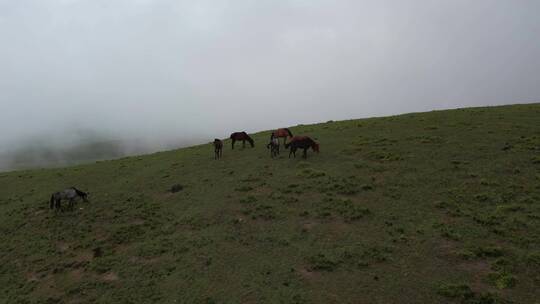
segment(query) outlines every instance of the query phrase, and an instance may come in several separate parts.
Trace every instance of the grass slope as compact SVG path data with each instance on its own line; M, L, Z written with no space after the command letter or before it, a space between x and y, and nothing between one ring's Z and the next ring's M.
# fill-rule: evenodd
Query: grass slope
M413 303L534 303L540 296L540 191L540 104L486 108L462 109L291 127L293 134L309 134L321 142L321 153L306 159L288 159L283 151L279 159L271 160L265 146L269 132L255 134L256 147L231 151L227 141L223 160L213 161L213 147L207 145L68 168L0 173L0 302L11 303ZM91 191L91 204L77 204L77 211L56 214L47 208L50 192L72 185ZM168 190L176 182L185 186L182 191L171 194Z

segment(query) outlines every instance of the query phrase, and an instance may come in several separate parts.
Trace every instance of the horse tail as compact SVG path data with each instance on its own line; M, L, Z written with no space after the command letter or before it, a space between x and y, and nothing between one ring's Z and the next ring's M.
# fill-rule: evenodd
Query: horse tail
M53 209L54 207L54 194L52 194L50 200L50 209Z
M287 128L284 129L288 132L288 133L290 137L293 137L293 135L291 131Z

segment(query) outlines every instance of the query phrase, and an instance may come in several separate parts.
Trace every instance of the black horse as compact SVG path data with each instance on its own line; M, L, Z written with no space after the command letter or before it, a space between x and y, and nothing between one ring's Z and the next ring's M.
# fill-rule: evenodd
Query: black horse
M303 149L303 158L307 158L307 149L312 148L315 152L319 153L319 144L317 143L309 137L307 136L294 136L289 143L286 143L284 147L288 149L290 146L289 159L291 155L292 154L295 158L296 156L295 154L297 149Z
M220 139L214 139L213 146L214 146L215 154L215 159L219 159L222 157L223 143Z
M69 200L68 208L73 211L74 204L76 199L80 197L85 202L89 202L88 197L89 193L86 193L74 187L69 188L52 194L50 200L50 208L52 209L61 210L61 200Z
M245 146L245 142L247 141L250 143L251 147L254 147L254 142L252 138L245 132L241 131L243 132L236 132L231 134L230 137L232 141L232 149L234 149L234 145L236 141L242 141L243 145L244 148Z

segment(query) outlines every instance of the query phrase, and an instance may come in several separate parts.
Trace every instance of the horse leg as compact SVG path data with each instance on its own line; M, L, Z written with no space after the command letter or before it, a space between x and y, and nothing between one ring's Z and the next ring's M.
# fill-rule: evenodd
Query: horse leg
M289 155L289 159L292 153L293 157L294 155L294 159L296 157L295 152L296 154L296 147L291 147L290 150Z
M303 158L306 159L307 159L307 149L309 148L304 148L303 154Z
M245 140L242 140L242 147L244 150L245 146Z
M234 149L235 139L232 139L232 149Z

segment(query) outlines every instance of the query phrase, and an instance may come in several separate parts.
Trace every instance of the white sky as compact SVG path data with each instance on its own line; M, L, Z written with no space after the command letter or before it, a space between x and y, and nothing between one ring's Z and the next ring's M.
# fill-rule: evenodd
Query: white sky
M129 139L142 138L165 141L199 138L203 141L227 135L236 130L251 131L314 122L467 106L491 105L540 101L540 0L396 0L392 1L330 0L326 1L306 0L287 1L235 0L228 1L126 0L0 0L0 149L12 148L37 138L67 143L88 132Z

